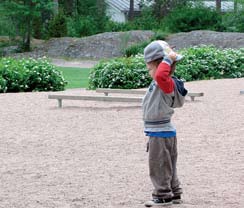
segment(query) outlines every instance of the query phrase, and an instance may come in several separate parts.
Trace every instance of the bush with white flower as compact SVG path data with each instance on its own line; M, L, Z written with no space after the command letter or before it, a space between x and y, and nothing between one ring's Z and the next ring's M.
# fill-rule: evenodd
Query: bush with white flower
M61 72L56 69L56 67L51 64L45 59L24 59L4 58L0 58L0 93L7 92L20 92L43 91L55 91L64 90L65 85L67 84L62 75Z
M184 55L185 57L181 62L177 64L175 75L180 78L187 80L185 81L202 80L212 79L233 78L237 78L244 77L244 49L218 49L213 46L196 46L198 47L193 47L181 50L180 53Z
M102 61L97 64L92 70L89 76L89 89L102 88L110 88L133 89L146 87L150 84L151 80L145 65L144 60L142 55L137 55L134 57L124 58L119 58L113 59L109 61Z
M176 70L174 75L186 81L228 78L237 78L244 77L244 49L218 49L213 46L206 46L202 45L202 46L187 48L178 52L185 56L178 64L177 62ZM116 88L133 89L147 87L151 81L142 54L139 54L135 56L114 59L107 61L102 61L91 71L89 79L91 89L98 88Z

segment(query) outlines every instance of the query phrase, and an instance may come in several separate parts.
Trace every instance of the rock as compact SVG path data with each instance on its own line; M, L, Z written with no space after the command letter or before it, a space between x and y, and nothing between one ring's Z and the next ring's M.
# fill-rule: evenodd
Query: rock
M11 54L16 53L17 49L18 51L18 46L6 46L8 47L4 47L2 50L2 54L3 56L7 56Z
M82 38L72 38L68 37L58 38L53 38L47 41L42 42L35 47L32 52L25 53L19 54L14 54L15 57L32 57L36 58L46 56L52 58L86 59L99 59L119 57L123 55L123 50L132 45L138 43L149 40L155 33L151 31L145 31L137 30L139 31L119 32L109 32L91 36ZM176 50L177 49L187 48L191 46L208 45L213 45L219 48L231 48L235 49L244 48L244 33L219 32L200 30L197 31L185 32L170 35L166 40L172 46L176 46Z
M224 32L207 31L203 30L197 30L199 31L194 31L174 34L168 37L166 41L168 41L170 45L175 46L176 46L176 50L177 49L187 48L191 46L208 45L213 45L217 47L218 48L231 48L235 49L244 48L244 33Z
M131 31L127 32L110 32L91 36L83 38L60 38L52 39L45 44L47 51L47 55L52 57L56 57L81 58L92 58L97 59L105 58L118 57L123 55L123 50L129 46L133 44L141 42L149 39L155 34L151 31Z
M73 38L69 37L57 38L53 38L40 45L40 44L35 47L32 52L11 55L17 57L32 57L36 58L45 56L53 58L59 58L84 59L99 59L108 58L119 57L123 55L123 50L129 46L134 44L149 40L155 33L151 31L146 31L136 30L138 31L118 32L109 32L95 35L82 38Z

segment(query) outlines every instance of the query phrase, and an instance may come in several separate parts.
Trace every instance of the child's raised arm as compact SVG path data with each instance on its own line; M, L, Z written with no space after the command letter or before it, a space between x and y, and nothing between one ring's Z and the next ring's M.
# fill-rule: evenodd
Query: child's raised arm
M172 66L174 67L176 66L173 66L176 59L177 54L173 52L169 54L168 55L168 56L164 58L162 62L160 63L158 67L155 75L155 79L157 82L160 88L163 92L169 94L167 93L172 93L174 90L174 82L172 78L171 79L172 71Z

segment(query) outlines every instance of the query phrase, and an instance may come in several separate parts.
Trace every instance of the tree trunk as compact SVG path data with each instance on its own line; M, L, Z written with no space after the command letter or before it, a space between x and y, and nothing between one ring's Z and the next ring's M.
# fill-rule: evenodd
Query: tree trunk
M30 48L31 42L31 22L30 18L28 18L27 29L25 36L24 45L24 49L23 47L24 51L30 51L31 47Z
M74 12L75 7L74 9L75 1L77 0L65 0L64 3L64 8L65 12L68 16L72 16Z
M95 9L97 14L95 19L97 23L97 28L98 32L103 32L105 27L106 15L106 5L104 0L96 0L96 9Z
M58 0L53 0L54 5L53 10L55 15L57 15L59 11L59 4Z
M219 12L220 14L221 10L221 0L216 0L216 8L217 12Z
M130 4L129 13L129 19L130 21L134 19L134 0L130 0Z
M153 7L154 11L155 14L158 19L160 19L166 16L177 6L182 6L186 5L186 4L188 0L154 0L155 3Z
M234 0L234 12L236 13L237 12L238 0Z
M30 51L30 47L31 33L31 27L32 21L30 13L26 16L25 20L26 20L25 22L23 38L22 49L24 51ZM30 0L25 0L24 3L25 6L28 7L29 11L33 10L32 9L32 1Z

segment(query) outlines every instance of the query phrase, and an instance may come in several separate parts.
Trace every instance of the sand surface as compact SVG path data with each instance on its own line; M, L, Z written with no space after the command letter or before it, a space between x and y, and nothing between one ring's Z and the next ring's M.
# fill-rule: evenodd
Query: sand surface
M148 176L148 155L145 150L147 140L143 133L142 112L139 104L125 103L113 103L89 101L76 101L64 100L62 109L57 107L57 101L47 99L48 94L94 94L96 93L82 89L76 89L61 92L9 93L0 95L0 208L7 208L116 208L140 208L151 196L152 185ZM240 95L240 90L244 90L244 78L241 79L232 79L190 82L185 84L190 92L205 92L204 97L198 98L192 103L189 98L183 108L176 109L173 121L178 131L178 148L179 154L178 167L179 175L184 191L184 204L171 206L181 208L244 208L244 95Z

